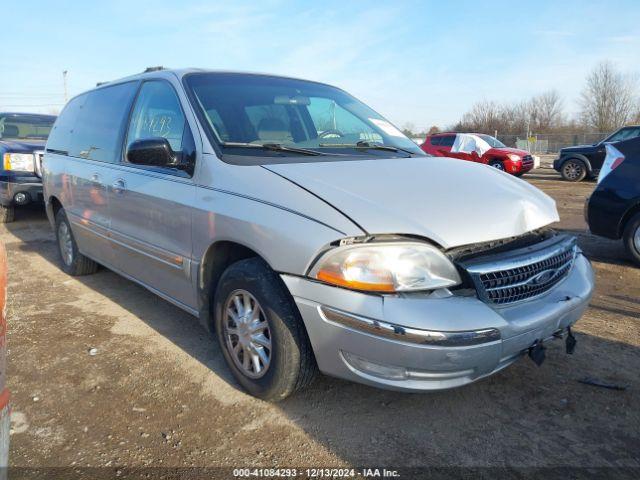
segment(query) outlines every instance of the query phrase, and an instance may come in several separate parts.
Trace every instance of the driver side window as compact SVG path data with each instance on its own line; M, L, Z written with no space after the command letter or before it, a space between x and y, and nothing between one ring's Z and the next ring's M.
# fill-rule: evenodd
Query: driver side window
M169 83L162 81L149 81L144 83L140 89L131 118L127 138L127 146L136 140L162 137L167 139L174 152L182 151L186 120L176 93Z

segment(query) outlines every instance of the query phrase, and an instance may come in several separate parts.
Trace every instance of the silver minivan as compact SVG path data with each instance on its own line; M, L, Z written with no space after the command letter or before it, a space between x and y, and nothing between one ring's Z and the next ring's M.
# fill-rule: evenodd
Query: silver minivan
M594 287L592 268L572 237L555 232L547 226L559 219L554 200L529 184L485 165L427 156L386 119L341 89L319 83L269 75L152 68L141 74L105 84L70 100L59 117L47 142L43 168L47 214L55 229L64 271L74 276L94 273L100 264L140 284L193 315L212 331L236 380L253 395L276 401L309 384L316 371L379 387L408 391L427 391L461 386L497 372L527 353L541 364L547 340L565 336L569 353L576 343L570 329L586 309Z

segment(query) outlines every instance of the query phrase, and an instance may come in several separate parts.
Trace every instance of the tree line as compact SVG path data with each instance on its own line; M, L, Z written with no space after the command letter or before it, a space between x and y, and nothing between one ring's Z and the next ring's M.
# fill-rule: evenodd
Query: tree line
M557 90L549 90L524 101L510 104L487 100L477 102L453 125L447 127L446 131L479 132L492 134L497 131L500 135L522 135L529 132L538 134L596 132L610 132L626 124L640 123L640 98L636 76L620 72L611 62L601 62L588 75L578 101L578 114L571 116L564 111L564 102ZM405 124L404 133L414 138L441 131L438 126L433 126L428 131L417 132L412 124Z

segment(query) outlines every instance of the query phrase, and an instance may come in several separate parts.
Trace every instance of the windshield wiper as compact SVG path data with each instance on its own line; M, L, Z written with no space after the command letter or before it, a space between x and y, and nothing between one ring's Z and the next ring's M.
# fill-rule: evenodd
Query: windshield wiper
M327 154L314 150L296 147L292 147L277 143L264 143L264 144L240 142L224 142L221 146L228 147L242 147L260 149L272 151L285 152L298 153L304 155L314 156L327 155Z
M374 143L366 141L360 141L356 143L356 147L361 148L366 148L382 150L393 151L397 152L400 151L411 155L415 154L409 150L400 147L384 145L378 143Z
M372 149L389 151L396 152L403 152L413 156L414 152L400 147L378 144L380 143L373 143L365 141L359 141L355 144L320 144L319 147L347 147L363 149Z

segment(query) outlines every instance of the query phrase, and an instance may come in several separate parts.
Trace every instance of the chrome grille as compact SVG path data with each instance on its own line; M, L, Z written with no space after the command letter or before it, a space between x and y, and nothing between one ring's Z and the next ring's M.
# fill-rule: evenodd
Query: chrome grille
M571 269L577 252L576 238L568 236L559 236L539 243L533 246L463 262L463 266L470 274L480 298L488 303L499 305L506 305L533 298L546 293L565 278Z
M532 156L530 155L525 155L522 160L522 163L523 167L532 167L534 164L534 160Z

